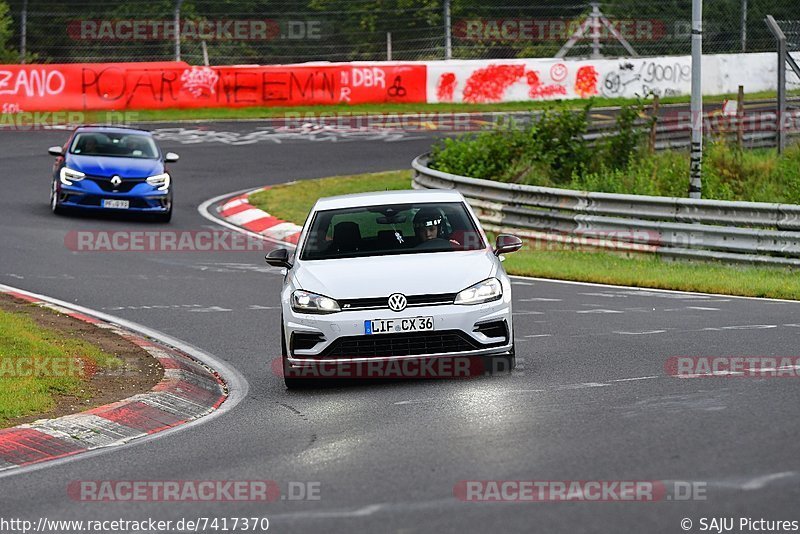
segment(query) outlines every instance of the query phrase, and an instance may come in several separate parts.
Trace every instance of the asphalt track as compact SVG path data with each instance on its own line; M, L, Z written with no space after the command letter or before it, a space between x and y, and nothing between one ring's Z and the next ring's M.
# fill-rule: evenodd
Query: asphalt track
M288 392L268 364L278 353L278 272L264 266L261 252L193 252L189 253L73 252L63 242L68 230L200 230L214 226L196 212L200 203L223 193L304 178L401 168L430 146L430 136L414 134L405 139L365 138L264 140L240 145L206 139L184 145L181 135L161 142L183 158L174 168L177 208L170 226L104 218L52 216L47 203L51 159L45 149L66 139L63 131L0 132L3 195L0 199L0 281L130 320L191 343L238 370L250 385L247 395L234 409L207 422L142 443L0 478L0 517L29 519L124 520L267 516L273 532L478 532L489 531L592 532L681 532L680 520L717 517L798 521L800 496L800 397L797 379L715 378L678 379L665 374L665 361L671 356L798 355L800 304L515 279L515 320L520 366L515 375L467 380L374 383L313 391ZM77 502L67 495L68 483L78 480L247 480L272 479L285 489L290 481L320 482L320 500L253 503ZM705 500L637 502L470 503L452 496L459 480L649 480L697 482L705 486ZM202 125L203 131L252 133L259 123L219 124Z

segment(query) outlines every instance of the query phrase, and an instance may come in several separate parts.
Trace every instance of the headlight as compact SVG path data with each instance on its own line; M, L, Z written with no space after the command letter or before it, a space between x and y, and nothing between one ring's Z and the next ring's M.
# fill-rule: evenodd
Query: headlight
M85 178L85 174L79 171L67 168L68 167L62 167L60 171L60 179L61 183L68 186L73 185L73 181L79 181Z
M151 176L146 179L146 182L150 185L158 188L158 190L164 191L168 189L170 184L170 175L167 173L164 173L152 176Z
M323 314L336 312L340 311L340 307L337 301L325 296L301 290L297 290L292 293L291 302L292 309L298 312Z
M459 304L473 305L500 299L502 296L502 286L500 281L495 278L489 278L466 289L457 294L454 303Z

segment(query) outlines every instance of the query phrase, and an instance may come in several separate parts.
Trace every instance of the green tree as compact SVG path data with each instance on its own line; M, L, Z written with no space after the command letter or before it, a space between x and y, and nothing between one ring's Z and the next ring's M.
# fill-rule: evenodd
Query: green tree
M0 63L16 63L19 59L19 54L9 46L13 35L13 21L9 13L9 5L4 1L0 0Z

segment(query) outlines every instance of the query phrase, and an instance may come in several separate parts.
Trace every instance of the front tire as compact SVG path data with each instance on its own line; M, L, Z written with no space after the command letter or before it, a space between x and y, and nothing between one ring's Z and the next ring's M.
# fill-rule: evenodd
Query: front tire
M57 214L63 214L65 209L61 207L58 202L58 198L57 183L53 181L51 190L50 195L50 206L52 213Z

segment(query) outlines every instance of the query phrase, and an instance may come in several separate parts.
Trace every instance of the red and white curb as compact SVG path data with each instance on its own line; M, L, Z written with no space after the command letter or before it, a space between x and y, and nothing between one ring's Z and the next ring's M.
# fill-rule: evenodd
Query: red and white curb
M250 195L263 191L271 187L267 186L239 194L225 201L217 208L217 215L230 224L275 241L296 245L301 231L302 227L290 222L279 219L262 210L251 205L249 201Z
M109 330L144 349L160 362L164 369L164 377L151 391L80 413L49 420L44 420L0 430L0 471L7 470L75 455L102 448L120 445L195 421L217 410L229 396L227 386L218 373L177 348L150 339L114 324L58 304L53 300L7 286L0 286L1 292Z

